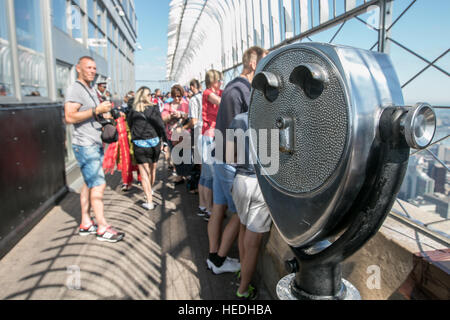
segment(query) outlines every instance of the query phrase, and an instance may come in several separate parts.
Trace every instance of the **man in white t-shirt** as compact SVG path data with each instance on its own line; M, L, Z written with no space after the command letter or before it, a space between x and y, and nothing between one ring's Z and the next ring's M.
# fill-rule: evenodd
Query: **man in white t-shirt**
M190 121L188 129L194 129L194 138L201 139L201 130L203 125L202 116L202 94L200 84L198 80L194 79L190 81L190 90L192 91L193 95L190 100L189 105L189 115ZM195 145L195 151L198 152L199 143L194 139ZM197 157L200 157L201 153L198 153ZM199 158L201 162L201 158Z
M202 98L201 85L197 79L190 80L190 90L192 91L193 95L190 100L189 107L189 118L191 119L189 124L189 128L193 128L194 146L194 163L196 164L201 163L202 147L202 129L203 125L202 114ZM198 215L203 217L207 215L209 216L212 210L212 190L207 188L200 184L198 185L199 197L199 208Z

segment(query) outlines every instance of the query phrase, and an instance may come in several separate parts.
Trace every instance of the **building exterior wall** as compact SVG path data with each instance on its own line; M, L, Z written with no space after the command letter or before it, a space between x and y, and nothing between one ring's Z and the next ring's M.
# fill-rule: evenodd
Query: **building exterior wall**
M66 192L65 180L64 145L64 134L62 125L57 125L61 120L61 104L57 103L24 106L0 108L0 124L3 129L1 134L2 148L0 154L0 192L1 196L0 209L0 257L4 254L44 216L49 208Z
M77 168L71 145L72 126L66 126L63 120L63 102L67 89L77 78L75 67L81 56L92 56L97 62L98 79L106 82L114 100L121 100L125 93L135 88L134 54L137 36L137 22L133 0L0 0L0 118L3 127L14 126L0 132L0 139L7 152L1 152L0 188L2 192L0 208L0 256L19 240L45 213L67 188L67 177L72 177ZM17 177L23 177L23 182Z
M109 89L113 95L122 96L128 91L134 89L134 54L137 35L137 21L134 9L134 0L9 0L0 0L0 56L0 83L1 87L0 104L21 102L29 98L33 92L39 91L40 96L54 101L62 98L55 85L55 62L59 61L72 69L82 55L88 55L96 58L100 79L108 81Z
M114 100L120 100L129 91L135 88L134 54L137 35L137 21L133 0L0 0L0 106L15 105L23 103L43 103L63 101L66 90L76 79L75 65L81 56L91 56L97 61L98 80L106 81ZM66 166L74 162L70 148L66 152ZM67 146L70 147L71 131L68 126L67 135Z

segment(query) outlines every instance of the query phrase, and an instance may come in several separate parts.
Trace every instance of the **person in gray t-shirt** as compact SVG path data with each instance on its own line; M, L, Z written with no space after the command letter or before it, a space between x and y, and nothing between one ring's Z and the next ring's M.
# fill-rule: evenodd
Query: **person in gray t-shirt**
M97 234L98 241L116 242L121 241L125 234L118 232L108 225L104 216L103 196L106 185L104 174L102 166L103 162L103 146L101 138L101 124L96 121L97 117L102 114L107 113L111 110L111 103L107 101L102 103L99 102L97 95L91 84L94 80L96 75L96 62L90 57L81 57L76 67L78 74L78 79L74 85L68 90L68 94L65 100L65 116L66 124L74 124L74 131L72 145L77 161L79 165L85 182L81 191L80 197L81 207L81 224L79 230L79 234L83 236L91 234ZM90 215L90 208L93 209L98 225L95 224Z
M73 124L74 128L73 135L72 144L80 146L90 146L96 144L102 147L101 132L102 125L94 118L92 109L100 105L100 103L95 90L79 81L77 81L68 89L68 93L65 99L65 103L76 104L81 105L77 112L90 111L86 113L90 115L90 117L84 121Z

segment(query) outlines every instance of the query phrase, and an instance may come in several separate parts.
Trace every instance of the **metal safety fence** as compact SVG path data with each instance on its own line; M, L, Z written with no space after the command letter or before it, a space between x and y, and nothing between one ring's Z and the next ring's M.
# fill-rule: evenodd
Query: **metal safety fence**
M450 98L447 93L450 86L450 71L449 44L445 36L450 30L445 12L449 12L450 4L444 0L429 1L423 0L251 0L242 1L236 0L221 1L173 0L171 4L169 39L168 76L175 81L200 76L209 68L223 70L225 83L239 75L242 70L241 60L243 52L251 46L258 45L272 51L291 43L312 41L353 46L389 54L399 76L406 104L411 106L417 102L430 102L438 116L438 128L433 143L425 150L412 152L408 173L392 212L392 216L423 230L433 237L450 244L450 208L449 203L450 181ZM212 43L207 34L218 35L222 40L216 48L204 48L199 42ZM211 58L202 53L201 60L195 59L199 50L207 50ZM219 20L217 25L210 20Z

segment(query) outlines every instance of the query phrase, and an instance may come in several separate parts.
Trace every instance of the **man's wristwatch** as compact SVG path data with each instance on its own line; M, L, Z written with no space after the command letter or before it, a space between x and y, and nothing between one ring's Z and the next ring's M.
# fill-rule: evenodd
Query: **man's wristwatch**
M96 107L93 107L92 110L92 112L94 119L97 119L96 111Z

